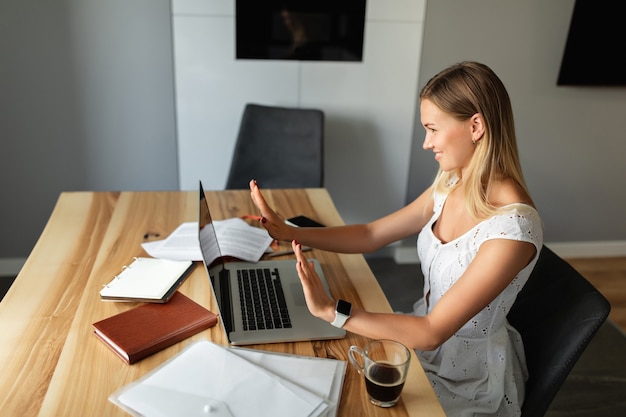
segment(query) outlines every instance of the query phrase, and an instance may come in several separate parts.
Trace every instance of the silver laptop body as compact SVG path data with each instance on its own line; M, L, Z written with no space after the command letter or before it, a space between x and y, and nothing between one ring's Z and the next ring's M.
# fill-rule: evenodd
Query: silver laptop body
M212 254L219 247L202 184L200 181L199 190L199 227L198 236L205 266L218 307L222 325L230 343L234 345L240 345L332 339L345 337L345 330L337 328L311 314L306 305L301 283L296 270L296 260L270 260L253 263L247 262L226 262L221 256L214 260ZM255 305L243 295L247 292L259 293L265 288L280 299L280 292L284 295L284 307L281 300L272 308L264 298L260 305ZM329 288L318 261L313 259L316 269L329 295ZM269 317L270 312L279 317ZM260 311L260 317L252 315Z

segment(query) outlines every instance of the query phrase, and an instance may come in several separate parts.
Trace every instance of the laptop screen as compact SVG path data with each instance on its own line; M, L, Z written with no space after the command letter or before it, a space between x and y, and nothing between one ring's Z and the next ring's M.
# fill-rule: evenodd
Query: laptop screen
M223 274L227 274L223 262L217 238L202 184L200 181L199 188L199 205L198 234L200 249L202 254L204 267L207 273L213 294L216 300L219 313L227 335L232 329L232 317L230 309L230 300L229 287L227 283L223 283L221 278Z
M215 261L221 257L220 249L211 216L209 210L202 184L200 181L199 188L199 211L198 232L198 236L203 259L207 267L211 267Z

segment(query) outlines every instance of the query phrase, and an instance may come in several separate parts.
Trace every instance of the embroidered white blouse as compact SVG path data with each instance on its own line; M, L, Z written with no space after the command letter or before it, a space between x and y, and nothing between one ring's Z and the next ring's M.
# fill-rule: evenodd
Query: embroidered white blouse
M419 235L417 247L424 278L424 294L429 294L428 306L423 298L414 305L415 315L425 315L460 277L474 258L483 242L493 239L509 239L533 243L537 249L537 255L489 305L474 317L438 348L432 351L415 351L448 417L463 416L519 416L524 396L524 382L528 378L522 341L518 332L508 324L506 317L518 293L527 280L537 260L543 241L542 223L538 213L533 207L525 204L514 204L506 207L506 213L496 215L480 223L463 235L452 241L443 244L434 234L432 228L441 213L447 195L435 194L434 214Z

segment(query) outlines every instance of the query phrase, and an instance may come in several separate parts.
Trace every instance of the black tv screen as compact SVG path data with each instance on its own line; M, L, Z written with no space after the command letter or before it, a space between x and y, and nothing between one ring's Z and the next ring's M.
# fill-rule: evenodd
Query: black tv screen
M285 1L267 0L236 0L236 59L265 59L319 61L362 61L366 0L291 0Z
M573 12L557 84L574 86L579 85L595 86L626 85L626 71L623 64L626 48L626 25L624 21L623 5L621 0L576 0Z

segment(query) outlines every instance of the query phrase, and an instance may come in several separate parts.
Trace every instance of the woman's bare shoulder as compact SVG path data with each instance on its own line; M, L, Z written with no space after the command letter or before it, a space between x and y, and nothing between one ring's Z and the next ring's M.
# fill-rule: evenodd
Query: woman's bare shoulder
M489 195L489 199L492 205L496 207L503 207L512 204L516 204L520 203L529 205L534 207L534 204L531 198L524 189L517 182L509 178L499 180L492 184Z

